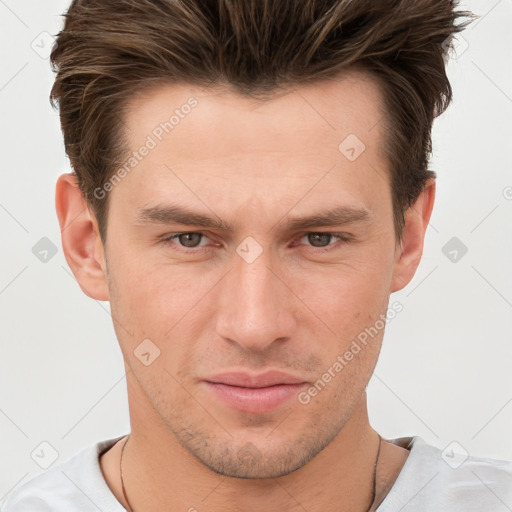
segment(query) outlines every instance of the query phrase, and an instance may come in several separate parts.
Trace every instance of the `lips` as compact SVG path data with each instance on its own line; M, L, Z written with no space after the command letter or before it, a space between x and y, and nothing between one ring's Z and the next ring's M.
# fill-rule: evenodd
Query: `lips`
M240 372L229 372L210 377L204 381L209 392L225 404L239 411L248 413L259 414L273 410L297 395L308 384L301 379L279 371L268 371L262 374L257 375Z
M278 371L269 371L258 375L253 375L242 372L231 372L219 374L206 379L209 382L225 384L232 386L252 388L260 388L278 385L281 384L299 384L304 382L304 380L294 377L286 373Z

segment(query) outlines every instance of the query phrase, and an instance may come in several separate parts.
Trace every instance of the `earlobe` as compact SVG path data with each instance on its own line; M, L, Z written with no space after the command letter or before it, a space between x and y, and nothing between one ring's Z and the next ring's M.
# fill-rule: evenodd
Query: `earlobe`
M56 184L55 204L61 232L62 246L66 260L84 293L93 299L105 301L109 300L104 252L96 220L78 186L76 175L72 173L66 173L59 177Z
M405 224L401 244L397 249L392 281L390 292L392 293L400 290L406 286L413 278L421 260L425 235L433 208L435 196L435 188L436 184L435 179L430 179L426 184L423 190L416 201L407 211L405 217Z

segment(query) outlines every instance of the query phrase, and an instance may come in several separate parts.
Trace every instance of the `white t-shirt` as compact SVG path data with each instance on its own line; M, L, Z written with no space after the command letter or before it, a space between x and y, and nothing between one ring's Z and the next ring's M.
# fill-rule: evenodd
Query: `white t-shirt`
M450 448L443 450L428 444L418 435L387 440L411 451L393 486L378 508L378 512L504 512L512 510L512 462L471 456L467 457L459 455ZM99 455L106 451L124 436L93 444L65 462L58 464L12 491L1 508L1 512L125 512L105 482L99 463Z

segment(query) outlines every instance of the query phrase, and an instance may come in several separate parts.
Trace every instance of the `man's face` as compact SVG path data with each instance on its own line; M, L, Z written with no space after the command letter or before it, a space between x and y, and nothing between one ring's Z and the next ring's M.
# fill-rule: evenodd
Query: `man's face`
M330 80L294 90L262 103L229 92L207 91L179 84L161 87L135 99L126 120L129 145L135 152L151 138L156 143L111 192L106 248L111 308L117 335L126 361L132 371L128 373L132 422L156 417L196 458L218 473L241 477L276 477L302 467L339 433L362 395L376 364L383 333L383 328L356 351L352 342L386 315L395 261L395 240L389 172L383 152L383 109L377 85L354 73L338 81ZM227 371L257 375L275 369L291 375L304 384L261 391L208 383ZM339 209L366 210L366 217L329 225L316 221L301 229L289 222ZM169 222L155 210L173 206L225 223L223 227ZM169 132L154 129L169 119L177 108L182 114ZM198 103L192 108L181 108L192 96ZM316 393L309 391L320 378L324 383ZM332 370L339 356L344 360L341 370ZM343 358L352 349L353 359ZM323 376L331 368L331 379Z

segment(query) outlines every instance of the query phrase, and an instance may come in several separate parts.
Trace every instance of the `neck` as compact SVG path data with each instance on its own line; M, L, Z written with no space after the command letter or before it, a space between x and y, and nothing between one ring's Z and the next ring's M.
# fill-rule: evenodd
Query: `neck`
M332 442L304 466L287 475L270 479L242 479L218 475L199 461L181 445L152 409L141 414L139 406L131 415L132 431L123 456L123 477L128 499L135 512L154 509L164 509L172 511L202 509L232 511L243 509L254 511L283 510L294 511L358 511L365 512L369 509L373 499L374 471L380 437L370 426L367 413L366 394L364 392L346 424ZM127 509L122 493L118 490L114 493ZM382 489L377 488L377 495L381 494Z

